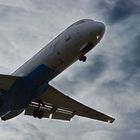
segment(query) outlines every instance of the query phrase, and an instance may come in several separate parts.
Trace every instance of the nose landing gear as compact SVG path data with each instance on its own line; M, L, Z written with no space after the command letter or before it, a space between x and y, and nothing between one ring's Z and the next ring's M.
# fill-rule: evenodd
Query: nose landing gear
M81 49L83 50L80 50L81 53L79 57L79 60L85 62L87 59L88 58L84 55L91 50L96 44L94 44L89 42Z
M81 61L85 62L87 59L87 57L83 55L80 55L79 57L79 61Z

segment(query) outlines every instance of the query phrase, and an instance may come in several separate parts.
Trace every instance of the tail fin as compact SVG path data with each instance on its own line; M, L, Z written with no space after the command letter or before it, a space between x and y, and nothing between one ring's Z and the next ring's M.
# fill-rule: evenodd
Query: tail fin
M0 74L0 91L7 91L14 83L17 79L18 78L20 78L15 76L10 75L6 75Z

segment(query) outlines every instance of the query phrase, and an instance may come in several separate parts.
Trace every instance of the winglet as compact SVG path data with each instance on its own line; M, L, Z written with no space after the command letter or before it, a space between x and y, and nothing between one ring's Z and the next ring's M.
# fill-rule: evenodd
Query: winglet
M115 120L113 117L112 119L110 119L106 122L110 123L113 123Z

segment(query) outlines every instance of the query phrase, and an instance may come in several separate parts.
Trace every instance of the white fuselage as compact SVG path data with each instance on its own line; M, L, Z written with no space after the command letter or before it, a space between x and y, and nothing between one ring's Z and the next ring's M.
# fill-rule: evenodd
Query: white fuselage
M57 71L61 72L78 59L81 53L81 51L82 47L86 46L88 42L92 43L96 45L100 40L102 37L104 33L105 27L103 23L94 21L89 19L83 19L85 20L81 20L73 24L65 30L52 41L47 45L40 51L28 61L17 70L13 73L13 75L18 76L26 76L31 72L37 67L41 64L44 64L50 68ZM98 35L98 40L97 38Z
M89 19L86 19L78 21L70 26L59 35L52 41L28 61L24 64L11 75L18 77L16 81L14 83L3 95L2 99L4 100L4 104L1 108L0 117L4 116L9 113L9 118L11 118L17 115L23 111L34 99L36 99L44 93L44 92L48 87L48 82L51 80L60 73L77 60L79 59L79 60L84 62L86 59L85 54L95 47L95 46L101 39L103 35L105 30L105 26L103 23L94 21ZM16 113L14 112L17 111Z

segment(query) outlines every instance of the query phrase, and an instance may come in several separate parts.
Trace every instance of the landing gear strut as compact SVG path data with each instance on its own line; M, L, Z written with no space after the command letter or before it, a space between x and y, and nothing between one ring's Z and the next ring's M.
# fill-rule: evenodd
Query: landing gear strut
M80 55L79 58L79 60L85 62L87 59L87 57L83 55Z
M39 101L38 108L33 111L33 117L36 118L42 119L44 115L44 114L43 110L40 109L40 105L41 103Z
M84 46L84 47L81 51L81 55L79 56L79 60L85 62L87 58L85 55L85 54L91 50L96 44L94 44L89 42L88 41L86 46Z

